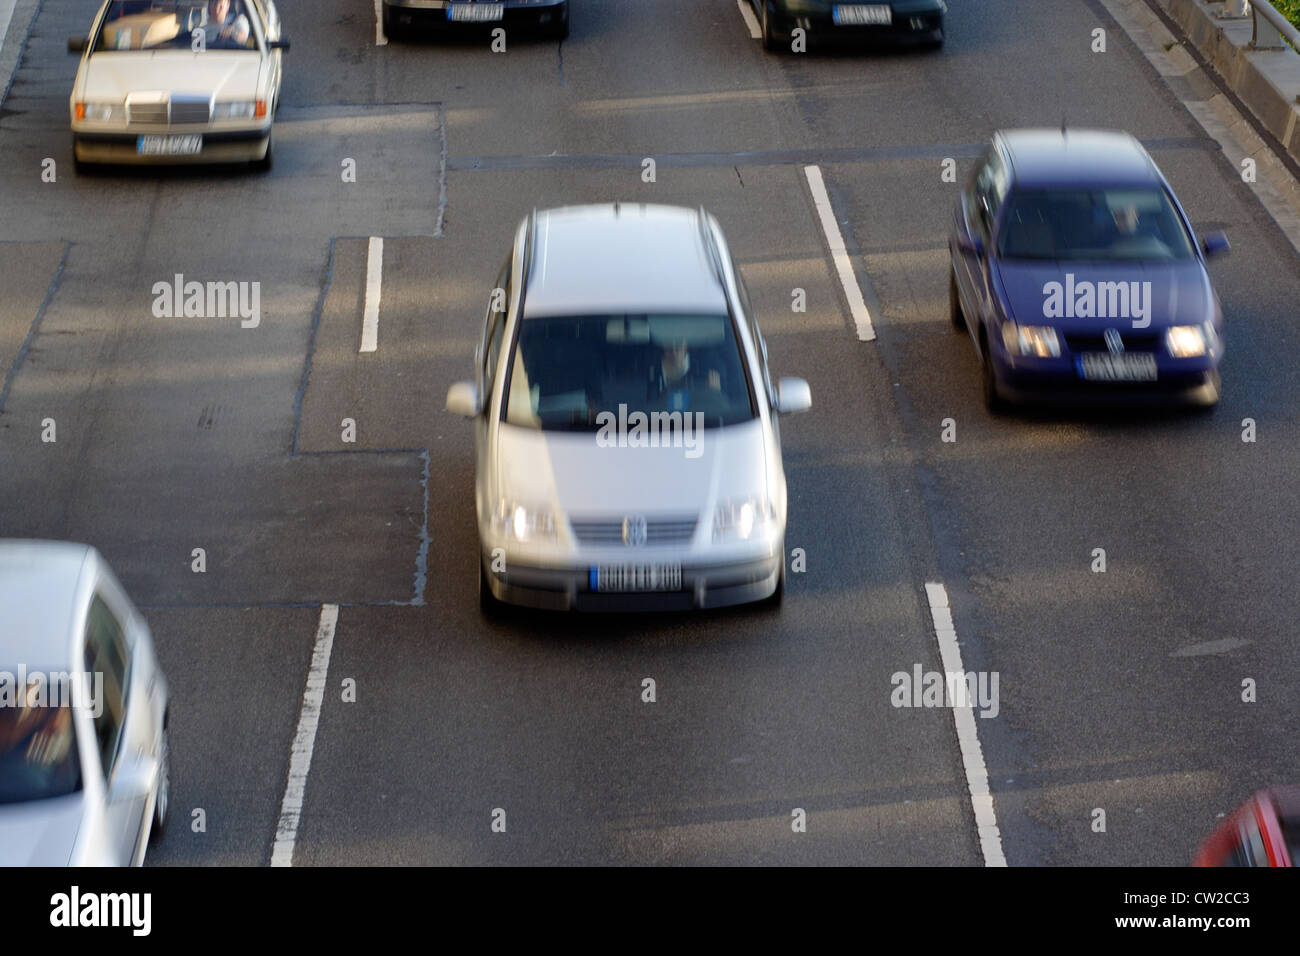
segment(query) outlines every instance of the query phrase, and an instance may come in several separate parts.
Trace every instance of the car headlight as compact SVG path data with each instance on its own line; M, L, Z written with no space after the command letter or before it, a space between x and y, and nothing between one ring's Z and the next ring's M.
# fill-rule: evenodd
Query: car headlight
M1170 354L1176 358L1189 358L1204 355L1207 350L1207 341L1205 333L1201 326L1173 326L1167 329L1165 337L1166 345Z
M775 506L763 496L753 496L748 498L730 499L720 504L715 511L713 530L714 541L728 538L739 540L747 540L766 529L775 519Z
M232 102L219 102L214 105L212 115L214 120L235 119L250 119L254 117L256 108L256 101L236 101Z
M555 535L555 515L550 509L532 507L501 499L494 513L492 524L494 532L500 536L506 536L520 542L542 539L552 539Z
M1013 354L1028 355L1039 357L1060 357L1060 345L1056 330L1051 327L1018 325L1014 322L1005 322L1002 327L1003 342L1007 351Z
M79 119L95 122L106 122L125 118L125 111L124 104L104 103L79 103L77 111Z

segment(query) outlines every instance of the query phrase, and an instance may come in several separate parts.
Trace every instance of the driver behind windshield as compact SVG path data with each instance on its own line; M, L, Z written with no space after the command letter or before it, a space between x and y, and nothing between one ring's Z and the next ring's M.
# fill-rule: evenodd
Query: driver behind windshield
M697 389L720 391L722 387L721 373L717 368L691 369L691 354L685 341L664 345L660 364L651 368L652 384L652 393L663 397L665 408L669 411L690 411L690 391Z
M243 47L247 45L250 33L250 25L248 19L242 12L242 3L238 0L232 5L231 0L208 0L206 23L200 28L204 33L206 45L210 47L228 45Z

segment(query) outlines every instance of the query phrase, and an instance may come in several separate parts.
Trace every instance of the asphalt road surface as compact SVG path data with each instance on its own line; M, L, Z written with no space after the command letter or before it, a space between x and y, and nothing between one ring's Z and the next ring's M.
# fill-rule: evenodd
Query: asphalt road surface
M966 668L999 675L997 715L975 720L1005 860L1013 865L1183 865L1223 814L1260 786L1294 781L1300 761L1300 681L1289 614L1299 560L1300 260L1228 161L1102 7L1091 0L953 2L943 51L767 56L732 0L574 0L568 42L376 44L375 12L366 0L279 0L290 49L273 170L73 173L66 101L77 65L63 43L90 23L85 2L44 0L0 120L0 536L75 539L100 547L150 621L172 689L172 823L150 864L269 864L278 841L296 864L653 863L983 865L986 861L951 709L893 706L891 674L943 670L926 583L944 584ZM534 207L616 200L705 206L718 217L750 287L775 374L807 377L815 408L782 424L790 498L787 548L805 552L781 608L633 617L524 614L489 622L478 611L471 426L442 410L448 384L467 377L491 287L519 220ZM996 128L1061 124L1129 129L1147 144L1200 230L1226 229L1234 252L1212 266L1227 320L1223 402L1209 414L1042 412L992 418L982 407L975 349L947 320L947 221L980 146ZM174 278L260 283L260 321L154 317L152 288ZM860 341L812 201L806 166L817 164L874 320L875 341ZM359 353L371 237L384 238L377 351ZM282 813L294 750L313 744L300 815ZM324 687L318 726L299 719L309 687ZM325 605L339 607L332 638L319 632ZM1108 30L1107 53L1091 52L1093 28ZM57 162L57 183L41 181L43 159Z

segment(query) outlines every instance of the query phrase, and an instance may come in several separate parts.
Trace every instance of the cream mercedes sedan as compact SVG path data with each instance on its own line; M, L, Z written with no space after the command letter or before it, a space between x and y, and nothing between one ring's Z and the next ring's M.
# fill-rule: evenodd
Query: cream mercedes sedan
M200 163L249 162L266 171L272 163L272 122L281 95L281 52L288 49L274 0L107 0L98 12L88 37L70 37L67 49L83 54L69 103L77 169L88 163Z

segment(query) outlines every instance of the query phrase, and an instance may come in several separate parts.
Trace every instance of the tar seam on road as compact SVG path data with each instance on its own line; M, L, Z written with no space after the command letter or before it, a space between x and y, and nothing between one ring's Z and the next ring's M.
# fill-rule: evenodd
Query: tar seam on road
M1003 850L992 796L989 789L987 769L979 742L972 701L968 699L960 703L953 701L951 706L962 760L985 867L1007 867ZM965 674L946 590L942 582L929 582L925 586L931 615L944 671L948 676Z
M331 653L337 626L339 607L334 604L323 604L292 749L287 779L270 863L271 867L291 867L296 840L323 702Z
M9 371L0 390L0 414L3 414L4 409L10 389L38 332L42 320L59 286L71 247L70 243L65 242L59 264L53 277L47 288L46 294Z

